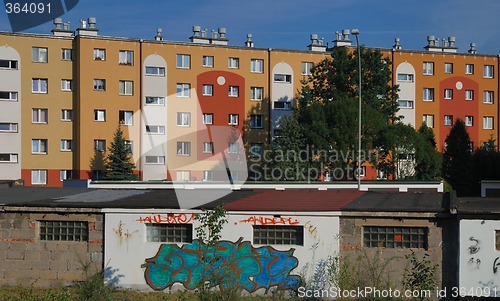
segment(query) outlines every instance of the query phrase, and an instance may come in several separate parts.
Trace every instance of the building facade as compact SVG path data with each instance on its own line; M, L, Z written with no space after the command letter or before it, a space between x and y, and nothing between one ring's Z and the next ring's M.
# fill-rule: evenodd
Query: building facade
M100 36L94 18L90 19L74 32L57 24L51 35L0 33L0 179L22 179L25 185L61 186L64 179L101 179L103 175L105 157L118 126L124 131L140 180L205 181L258 179L256 173L246 171L246 158L260 156L275 136L280 136L279 121L282 116L291 114L295 97L314 64L329 56L329 50L316 35L311 35L311 43L305 51L264 48L255 48L250 34L244 46L230 46L224 28L210 34L195 25L189 42L164 41L160 30L152 40L133 39ZM454 121L459 118L465 121L475 148L489 139L498 137L498 60L496 56L472 53L459 53L453 46L437 46L435 42L422 51L407 51L397 47L381 50L393 62L393 84L400 86L400 114L405 122L418 128L424 120L434 130L439 150L443 149L445 138ZM348 32L337 36L333 47L352 47ZM377 171L368 168L364 179L376 179Z

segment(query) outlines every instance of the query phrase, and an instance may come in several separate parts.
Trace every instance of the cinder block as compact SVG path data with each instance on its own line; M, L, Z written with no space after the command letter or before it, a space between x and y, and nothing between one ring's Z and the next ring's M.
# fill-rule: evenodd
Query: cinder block
M7 250L5 254L5 258L8 260L23 260L24 258L24 251L11 250Z
M88 251L92 253L94 252L98 252L102 253L103 251L103 244L99 243L89 243L88 246Z
M39 271L39 276L41 280L56 280L57 278L57 271L48 270L46 271Z
M40 260L38 261L33 261L31 262L32 268L33 270L44 271L48 271L50 267L49 265L49 261L47 260Z
M64 256L66 252L58 251L50 251L50 260L53 261L64 261L66 260L65 256Z
M11 242L9 249L9 250L16 251L23 251L27 250L27 243L25 242Z
M37 242L33 242L31 243L27 243L27 250L30 251L42 251L46 248L43 247L45 246L44 243Z
M51 271L67 271L68 269L68 263L65 261L52 261L49 263L49 267Z
M57 246L58 242L52 241L46 241L45 243L44 241L45 248L43 249L50 251L54 251L58 250Z
M27 217L24 217L20 216L20 217L14 220L13 223L13 227L16 229L29 229L29 221Z
M57 250L60 251L68 251L68 243L63 241L62 242L58 242L57 245Z
M105 224L101 221L96 221L94 225L94 230L97 231L101 231L102 233L103 229L103 224Z
M24 259L26 260L33 261L39 261L40 259L40 251L25 251L25 255Z
M80 281L85 280L85 275L83 271L79 270L73 270L69 271L64 271L66 272L58 271L57 274L57 279L59 280L72 282L75 281Z
M8 250L10 246L10 243L8 242L0 242L0 250Z

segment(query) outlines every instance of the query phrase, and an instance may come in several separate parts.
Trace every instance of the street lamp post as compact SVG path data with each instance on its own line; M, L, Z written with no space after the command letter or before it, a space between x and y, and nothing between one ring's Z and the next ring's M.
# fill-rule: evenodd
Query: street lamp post
M358 37L360 33L358 29L352 29L351 33L355 36L356 40L356 44L358 55L358 71L359 75L358 92L358 144L358 166L357 173L358 187L358 191L360 190L361 182L361 173L362 169L361 164L361 114L362 98L361 83L362 85L361 64L361 59L359 41Z

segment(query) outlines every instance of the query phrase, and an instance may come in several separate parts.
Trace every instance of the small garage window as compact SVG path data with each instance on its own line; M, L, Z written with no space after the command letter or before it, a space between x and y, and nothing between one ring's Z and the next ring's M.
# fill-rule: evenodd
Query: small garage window
M88 222L80 221L40 221L40 239L48 241L88 241L89 233Z
M192 224L146 224L147 234L147 242L156 242L179 243L192 243Z

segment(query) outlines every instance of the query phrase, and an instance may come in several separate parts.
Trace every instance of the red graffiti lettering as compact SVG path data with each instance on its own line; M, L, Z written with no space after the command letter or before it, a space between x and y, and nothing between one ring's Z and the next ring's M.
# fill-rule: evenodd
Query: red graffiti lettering
M287 218L283 217L268 217L256 216L252 216L246 219L238 221L244 223L250 223L254 225L296 225L300 223L297 219L293 219L290 217Z
M149 223L158 224L162 223L173 224L186 224L191 223L194 219L195 216L194 213L188 214L181 213L179 214L175 214L171 213L169 214L159 214L147 216L142 217L144 216L139 217L139 219L135 220L141 223Z

